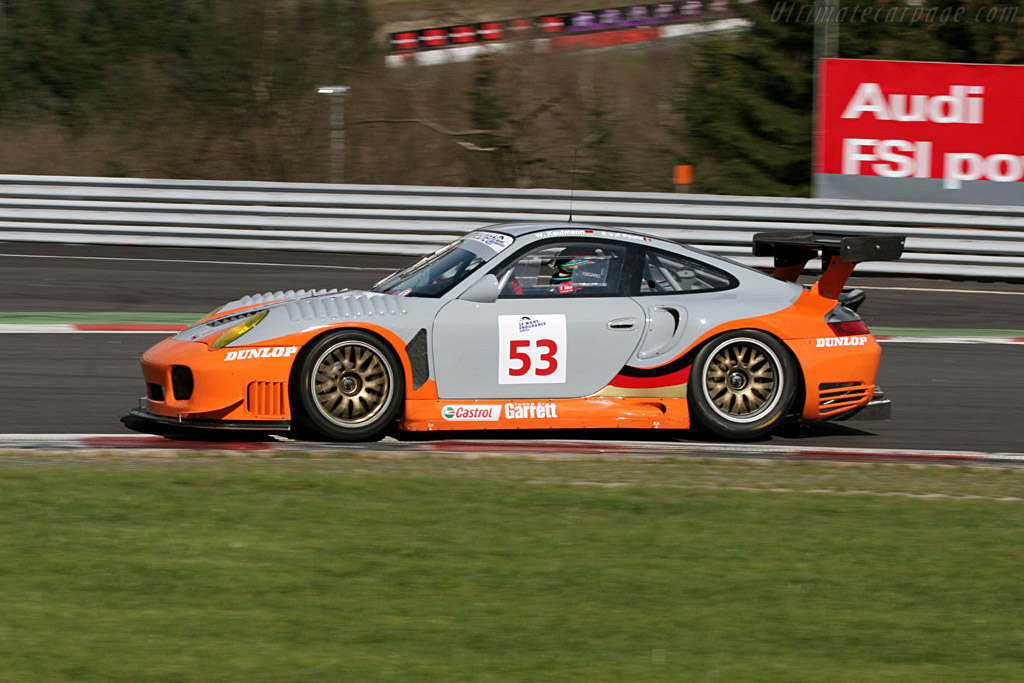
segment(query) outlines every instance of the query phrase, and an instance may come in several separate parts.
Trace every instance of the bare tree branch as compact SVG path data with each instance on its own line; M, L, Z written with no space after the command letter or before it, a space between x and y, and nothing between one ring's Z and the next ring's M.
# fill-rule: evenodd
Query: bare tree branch
M539 104L518 118L511 122L515 125L521 125L535 118L548 110L563 99L561 95L554 96Z
M504 148L499 146L485 147L481 147L469 142L456 140L455 143L470 151L490 152L497 151Z
M496 131L483 129L473 129L461 131L453 131L438 123L429 120L417 118L409 119L364 119L351 122L349 125L358 125L388 123L416 123L427 127L441 134L452 137L457 137L479 135L490 135L498 137L510 137L507 135Z

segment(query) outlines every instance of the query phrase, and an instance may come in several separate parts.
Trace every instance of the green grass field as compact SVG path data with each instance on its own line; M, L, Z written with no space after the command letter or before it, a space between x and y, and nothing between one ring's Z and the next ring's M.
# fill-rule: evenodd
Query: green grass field
M971 681L1024 679L1024 581L1024 471L999 469L698 460L626 461L354 457L183 456L139 458L0 454L0 681L783 681Z

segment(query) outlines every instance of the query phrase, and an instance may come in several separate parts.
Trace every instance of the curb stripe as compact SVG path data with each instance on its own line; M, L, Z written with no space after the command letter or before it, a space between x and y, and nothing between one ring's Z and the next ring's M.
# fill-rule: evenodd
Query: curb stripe
M973 337L969 336L957 337L904 336L894 336L878 335L875 339L881 343L910 343L933 344L1019 344L1024 343L1024 337Z
M81 332L179 332L188 328L188 325L182 325L151 323L144 324L77 324L73 325L76 331Z
M273 444L265 442L212 442L175 440L157 436L149 437L106 437L99 436L80 439L82 447L92 449L122 449L126 448L139 449L210 450L257 451L270 450L274 448Z

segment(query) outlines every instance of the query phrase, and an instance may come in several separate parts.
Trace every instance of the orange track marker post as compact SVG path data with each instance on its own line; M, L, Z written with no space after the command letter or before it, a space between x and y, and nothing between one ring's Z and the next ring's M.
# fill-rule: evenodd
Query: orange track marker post
M693 171L692 165L678 165L674 167L674 184L676 192L688 193L692 183Z

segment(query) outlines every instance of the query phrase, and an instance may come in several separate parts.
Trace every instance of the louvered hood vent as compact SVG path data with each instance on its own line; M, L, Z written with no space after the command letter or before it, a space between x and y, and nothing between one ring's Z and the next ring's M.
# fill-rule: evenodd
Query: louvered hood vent
M353 292L331 296L321 296L314 298L305 298L288 302L284 305L291 321L324 319L328 320L357 319L403 315L407 313L404 300L400 297L371 293Z
M339 289L300 290L293 290L259 293L243 297L237 301L229 305L232 308L248 306L261 304L269 302L278 302L284 300L292 300L312 297L329 295L338 293ZM228 306L224 308L227 310Z

